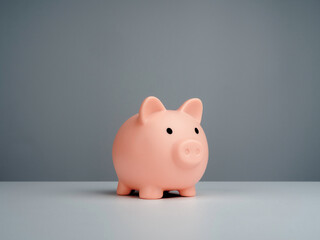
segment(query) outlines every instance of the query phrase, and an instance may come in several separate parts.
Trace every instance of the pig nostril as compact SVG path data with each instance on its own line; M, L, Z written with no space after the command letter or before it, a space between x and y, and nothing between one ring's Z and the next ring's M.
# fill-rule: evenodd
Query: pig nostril
M185 150L185 154L188 155L190 154L190 151L187 147Z
M196 148L196 155L199 155L200 153L200 149L198 148Z

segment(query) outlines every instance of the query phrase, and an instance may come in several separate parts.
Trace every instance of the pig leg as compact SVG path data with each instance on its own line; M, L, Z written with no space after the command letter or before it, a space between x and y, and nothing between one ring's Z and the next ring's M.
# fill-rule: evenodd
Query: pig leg
M193 186L191 187L179 190L180 195L183 196L188 197L192 197L196 195L196 193L195 186Z
M150 186L148 187L144 187L139 190L139 197L143 199L159 199L163 197L163 190L157 187L154 187Z
M132 190L121 182L119 180L117 188L117 194L120 195L129 195L131 191Z

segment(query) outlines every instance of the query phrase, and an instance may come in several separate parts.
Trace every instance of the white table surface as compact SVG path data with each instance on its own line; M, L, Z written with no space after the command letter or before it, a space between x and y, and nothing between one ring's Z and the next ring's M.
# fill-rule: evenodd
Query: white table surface
M137 195L127 196L117 196L115 192L116 182L0 182L0 240L22 239L26 240L69 239L191 239L253 239L257 240L270 239L289 239L320 240L320 182L201 182L197 184L197 196L192 198L181 197L174 193L160 200L140 200Z

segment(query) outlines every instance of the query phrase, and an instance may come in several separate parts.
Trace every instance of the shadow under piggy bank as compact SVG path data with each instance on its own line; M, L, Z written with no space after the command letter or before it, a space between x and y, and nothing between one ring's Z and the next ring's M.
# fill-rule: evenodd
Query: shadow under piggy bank
M170 191L164 191L163 193L163 197L161 198L171 198L182 197L182 196L178 194L179 193L173 191L169 192ZM132 190L129 195L130 196L140 197L139 196L139 192L135 190Z

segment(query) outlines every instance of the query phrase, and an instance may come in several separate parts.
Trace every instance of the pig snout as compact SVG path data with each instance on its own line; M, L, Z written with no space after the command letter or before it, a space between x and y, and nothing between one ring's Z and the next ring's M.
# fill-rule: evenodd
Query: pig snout
M187 168L195 167L197 165L202 161L204 155L203 151L204 151L202 144L199 141L191 139L189 139L180 142L176 144L173 150L175 155L174 158L176 162L180 167Z

